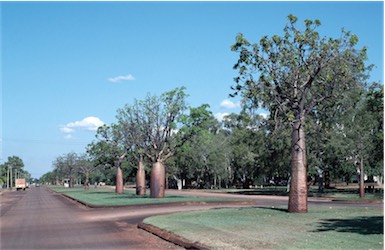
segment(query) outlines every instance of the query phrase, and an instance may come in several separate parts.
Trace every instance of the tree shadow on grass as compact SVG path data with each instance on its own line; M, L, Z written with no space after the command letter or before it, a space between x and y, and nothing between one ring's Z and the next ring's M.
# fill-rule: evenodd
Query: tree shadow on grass
M288 213L288 209L287 208L277 207L259 207L257 208L262 209L271 210L278 211L286 213Z
M324 232L328 231L345 232L356 233L364 235L375 234L383 234L384 230L383 225L383 217L379 216L373 216L369 217L358 217L347 219L322 219L317 228L314 232Z

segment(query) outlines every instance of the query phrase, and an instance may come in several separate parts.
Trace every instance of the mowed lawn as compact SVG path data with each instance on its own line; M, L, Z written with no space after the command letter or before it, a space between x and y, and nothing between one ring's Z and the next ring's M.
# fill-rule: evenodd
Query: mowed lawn
M164 198L150 198L148 193L144 196L137 196L134 191L125 190L123 194L116 194L114 190L110 189L98 188L89 187L91 188L87 191L83 188L68 188L53 186L48 187L54 191L64 194L72 198L85 203L89 205L96 206L116 206L137 205L166 203L181 202L211 202L232 201L233 199L216 198L210 197L188 196L180 196L168 195Z
M335 207L331 206L312 206L306 214L287 213L285 208L230 208L196 212L187 212L146 218L144 222L174 233L194 242L200 243L212 249L384 249L383 226L383 208L355 207Z

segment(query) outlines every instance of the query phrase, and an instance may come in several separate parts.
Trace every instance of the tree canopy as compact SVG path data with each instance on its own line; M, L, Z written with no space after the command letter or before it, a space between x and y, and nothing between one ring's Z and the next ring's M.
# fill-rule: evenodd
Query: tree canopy
M364 62L366 58L366 48L356 49L358 37L353 34L342 29L341 35L338 39L321 37L316 30L321 24L319 20L304 20L304 30L299 30L297 22L298 18L292 15L288 15L288 24L284 27L282 36L274 35L272 37L264 36L256 43L252 44L240 33L236 38L236 43L230 48L239 54L239 59L233 68L239 71L239 76L235 78L236 85L233 89L234 95L241 94L245 103L251 106L267 108L274 117L276 122L291 126L292 130L291 137L291 177L289 203L289 212L307 212L307 184L305 132L305 120L310 112L322 112L319 108L322 103L328 102L336 107L341 95L353 89L361 88L366 78L366 70Z

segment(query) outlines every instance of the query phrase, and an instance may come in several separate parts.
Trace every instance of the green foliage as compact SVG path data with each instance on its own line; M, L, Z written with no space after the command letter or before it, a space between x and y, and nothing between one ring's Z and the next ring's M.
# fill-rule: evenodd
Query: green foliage
M6 184L8 179L7 175L10 170L13 173L12 178L14 179L18 176L21 178L26 178L29 182L31 178L30 172L29 174L28 171L24 170L24 165L23 161L20 157L16 156L11 156L7 158L7 161L0 165L0 185L2 185Z
M306 133L308 175L315 175L319 169L329 172L332 178L349 178L357 172L355 163L360 156L365 158L366 170L368 174L383 174L383 86L377 84L367 85L368 73L372 65L365 66L367 48L357 49L358 37L343 29L338 39L323 37L316 31L321 24L320 20L304 20L302 27L295 16L290 15L281 35L266 35L254 43L249 42L241 33L237 35L231 49L240 55L233 68L238 71L231 96L242 95L243 111L239 114L231 114L225 118L222 124L215 119L208 104L187 108L185 87L177 88L157 96L149 95L142 100L136 100L117 111L117 123L100 127L96 133L97 140L88 145L86 150L94 167L104 166L89 177L99 181L114 180L115 173L110 169L119 163L123 167L126 180L133 180L134 174L138 159L144 156L147 165L157 161L167 161L167 172L171 178L183 179L202 187L214 187L242 184L246 187L250 184L262 183L275 176L287 178L291 162L290 157L292 144L290 140L291 128L296 122L300 122ZM266 119L255 114L255 110L260 107L266 108L271 115ZM53 175L67 175L61 168L55 167L53 173L43 177L51 180ZM2 176L6 167L1 166Z
M243 96L245 104L254 107L262 106L271 110L278 110L288 122L296 119L299 112L309 112L315 107L326 100L332 102L346 91L357 86L357 79L361 79L365 70L364 61L366 57L365 49L358 50L354 47L358 41L357 36L343 30L340 39L320 38L319 33L315 31L320 24L320 20L305 20L305 31L299 31L296 26L297 18L292 15L288 15L289 22L284 29L284 35L263 36L258 43L250 44L240 33L236 38L236 43L231 46L231 50L239 53L239 60L233 67L239 71L239 76L235 78L236 86L232 86L233 92L232 96L239 94Z
M190 114L186 117L184 125L179 132L185 135L189 138L176 152L172 160L169 164L174 164L176 171L175 173L180 179L187 180L189 186L198 186L203 187L220 186L222 182L228 183L229 172L227 168L228 164L228 154L227 139L220 129L219 123L208 109L209 105L205 104L195 108L190 107ZM193 181L195 184L191 185Z

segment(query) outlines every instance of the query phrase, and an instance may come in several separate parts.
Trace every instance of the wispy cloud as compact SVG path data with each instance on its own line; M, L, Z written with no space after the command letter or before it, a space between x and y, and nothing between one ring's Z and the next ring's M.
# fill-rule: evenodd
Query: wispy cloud
M239 101L234 103L234 102L231 101L227 99L225 99L220 103L220 107L222 108L233 109L238 108L240 107L240 103Z
M60 127L60 131L65 134L65 138L67 139L71 139L73 138L72 134L76 132L77 130L96 131L98 127L99 127L105 124L104 123L100 118L92 116L90 116L78 121L70 122Z
M125 75L119 76L108 78L108 81L115 83L123 81L131 81L135 80L134 75L133 77L130 73L129 75Z

